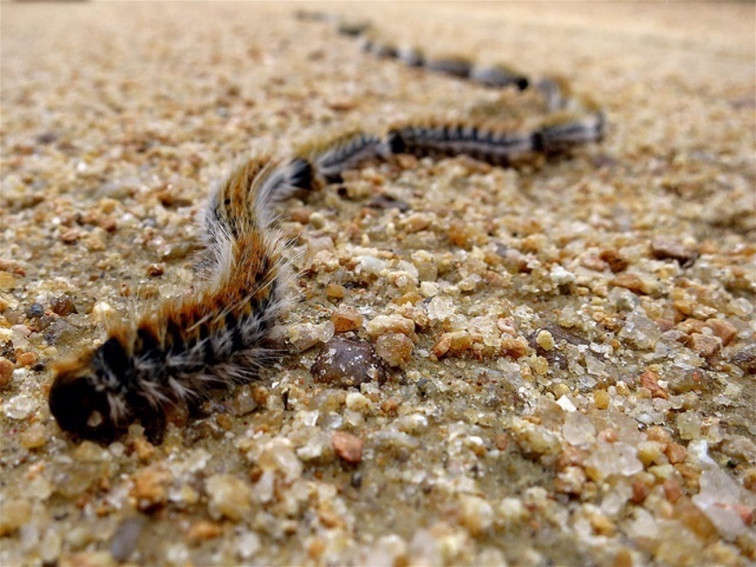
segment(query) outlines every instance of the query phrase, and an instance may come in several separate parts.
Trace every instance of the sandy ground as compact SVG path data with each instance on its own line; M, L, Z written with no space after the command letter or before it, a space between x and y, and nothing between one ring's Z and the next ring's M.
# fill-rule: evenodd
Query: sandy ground
M174 3L36 5L2 3L2 193L0 197L0 565L207 564L446 565L743 565L756 562L756 352L754 306L756 283L754 6L750 4L481 4L324 6L331 13L370 20L386 41L423 46L429 54L463 53L481 62L507 61L531 76L559 74L603 105L610 125L606 140L565 159L507 170L463 158L372 164L282 214L304 277L295 285L298 299L283 326L292 351L254 384L217 397L200 421L174 415L164 444L152 447L138 425L109 447L74 441L58 429L46 406L53 361L103 338L103 323L189 290L199 247L197 219L209 190L240 157L259 150L284 154L300 141L352 124L381 133L393 121L429 114L452 118L527 105L527 96L496 92L368 56L326 24L297 21L293 5ZM386 378L351 387L325 381L310 368L335 330L340 337L365 340L386 361Z

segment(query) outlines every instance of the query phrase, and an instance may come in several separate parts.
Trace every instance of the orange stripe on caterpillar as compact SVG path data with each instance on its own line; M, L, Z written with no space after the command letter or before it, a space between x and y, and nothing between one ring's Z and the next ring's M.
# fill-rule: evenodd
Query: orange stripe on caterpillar
M269 201L281 187L292 181L290 169L259 158L246 161L237 167L211 198L205 221L209 245L214 255L209 272L212 276L186 297L166 302L129 325L124 324L109 330L107 340L99 347L87 350L54 366L55 376L49 399L51 412L63 429L85 438L109 441L122 432L133 421L139 419L153 440L159 441L164 433L166 406L178 402L192 402L203 397L211 387L225 386L252 378L258 369L272 358L273 352L267 344L286 305L284 294L287 278L287 265L282 256L283 244L271 228L267 209Z

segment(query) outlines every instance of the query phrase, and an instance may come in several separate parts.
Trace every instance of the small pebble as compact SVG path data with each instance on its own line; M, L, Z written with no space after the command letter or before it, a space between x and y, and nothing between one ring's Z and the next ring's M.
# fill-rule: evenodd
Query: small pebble
M332 442L333 448L339 458L350 464L360 464L362 457L363 445L363 441L357 437L348 433L340 431L334 431L332 438Z
M158 277L163 275L165 269L163 264L152 263L148 266L146 272L148 276L153 277Z
M333 335L335 331L335 326L333 322L329 321L321 324L305 323L291 325L287 328L289 341L295 348L297 352L304 352L319 343L328 341Z
M414 344L410 338L403 334L399 333L387 333L377 338L375 349L378 356L391 367L397 367L406 364L411 358Z
M460 523L470 531L474 536L481 535L493 525L494 516L494 511L490 504L484 499L478 496L464 495L459 509L460 515Z
M647 388L651 393L652 397L666 399L668 398L667 392L658 385L659 375L651 371L646 371L641 375L639 379L643 387Z
M737 365L749 374L756 374L756 344L749 344L734 353L731 359L733 363Z
M384 377L384 372L372 346L368 343L351 340L336 336L324 345L310 370L316 380L340 387L358 386L363 383L375 380L382 381Z
M453 331L455 332L444 333L432 348L431 352L438 358L445 356L459 356L463 354L471 348L473 343L472 338L467 331Z
M414 336L415 324L413 320L397 314L390 315L379 315L366 324L366 330L369 336L374 340L387 333L400 333L410 337Z
M641 276L637 274L629 273L623 273L611 279L610 283L615 286L625 288L638 293L646 295L652 295L658 288L658 283L648 276Z
M61 241L67 244L74 244L81 236L81 231L76 228L71 228L62 233L60 236Z
M346 295L346 288L339 284L332 283L327 285L325 290L326 294L329 298L338 299L343 299Z
M705 326L711 329L715 336L719 337L722 341L723 346L728 346L737 335L737 328L726 320L720 319L708 319L705 324Z
M25 313L26 317L30 319L34 318L38 318L44 315L44 306L39 303L34 303L27 308Z
M215 518L226 517L234 521L240 521L251 508L251 489L250 485L234 476L226 474L217 474L208 478L205 483L205 487L209 500L209 508L211 516Z
M536 341L539 346L545 350L548 351L552 350L555 346L554 339L552 335L549 331L544 329L539 332L536 337Z
M35 353L27 351L28 352L23 352L17 355L17 362L18 366L23 367L30 367L36 362L38 357Z
M689 267L697 259L698 255L697 251L676 240L665 237L657 237L652 240L650 247L653 256L658 259L672 259L677 260L683 267Z
M25 499L19 499L9 498L4 499L0 516L0 537L8 535L14 532L27 523L31 516L32 510L31 503Z
M122 520L116 529L111 539L109 547L110 553L114 560L121 562L127 561L136 549L140 537L146 522L146 518L142 516L134 516Z
M67 295L62 295L52 299L50 303L50 309L56 314L61 317L64 317L70 314L74 314L78 313L77 309L71 298Z
M45 445L47 441L48 436L44 426L40 423L35 423L21 433L20 438L21 444L28 449L36 449Z
M169 469L163 463L158 463L145 468L137 470L132 476L132 488L130 494L136 501L137 507L144 512L162 506L166 501L168 487L173 479Z
M342 304L331 314L331 321L333 322L336 333L342 333L358 329L362 323L363 317L356 308Z
M4 389L10 384L15 366L11 361L4 357L0 357L0 390Z
M198 543L216 538L222 535L222 528L218 523L206 520L198 520L191 525L186 535L186 539L191 543Z
M693 333L690 337L690 348L700 356L704 358L710 358L717 354L721 349L721 343L717 338L699 333Z

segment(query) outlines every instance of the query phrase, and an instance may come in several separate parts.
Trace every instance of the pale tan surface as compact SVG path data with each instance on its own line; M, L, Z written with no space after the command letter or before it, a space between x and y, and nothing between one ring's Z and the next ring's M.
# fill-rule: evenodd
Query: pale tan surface
M0 564L109 564L113 540L133 551L129 561L140 564L583 564L746 564L755 560L756 455L754 305L756 286L754 6L750 4L480 4L324 6L327 11L371 20L386 40L423 46L431 54L465 53L480 61L507 61L532 76L557 73L605 107L610 126L606 142L535 170L504 170L463 159L376 165L348 177L345 196L333 187L301 205L285 229L299 236L302 302L295 305L284 327L291 339L309 322L324 331L337 304L355 306L365 319L357 335L375 342L367 322L396 313L415 322L413 358L383 385L368 384L361 393L318 385L308 371L320 346L284 358L252 391L260 406L242 417L238 392L201 423L176 420L163 447L149 448L138 429L109 448L74 443L56 427L46 407L46 389L56 357L101 338L100 320L189 288L198 233L195 221L210 188L240 156L273 147L282 154L302 140L353 123L378 132L396 120L418 115L462 116L498 101L515 104L519 99L369 57L326 24L299 22L290 5L173 3L32 5L2 4L2 191L0 203L0 352L18 366L1 391ZM365 442L359 467L343 464L330 445L334 430L347 431ZM700 255L690 267L652 255L649 245L661 237ZM539 330L559 326L575 344L557 343L559 359L526 343ZM460 332L473 347L437 360L432 353L445 332ZM407 213L367 206L380 193L408 203ZM60 316L51 312L52 299L68 296L79 312ZM373 257L385 263L377 275L353 275L357 265L374 265ZM326 285L349 283L342 301L327 298ZM142 536L133 546L125 544L126 525Z

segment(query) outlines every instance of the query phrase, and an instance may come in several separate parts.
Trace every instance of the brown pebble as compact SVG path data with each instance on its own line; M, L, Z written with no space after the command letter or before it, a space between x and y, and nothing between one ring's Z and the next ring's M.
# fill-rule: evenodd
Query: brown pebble
M723 346L728 346L737 335L737 328L727 321L720 319L708 319L705 324L705 326L711 329L715 336L719 337L722 341Z
M348 433L339 431L334 431L332 438L332 445L334 450L339 457L346 462L352 464L358 464L361 462L363 446L363 441L357 437Z
M173 187L169 185L157 192L156 196L159 202L166 208L188 207L192 205L192 201L188 198L184 197Z
M401 333L387 333L377 338L375 349L379 357L390 366L395 367L404 365L410 360L414 346L413 340Z
M0 357L0 389L4 389L6 387L10 384L13 372L15 368L14 363L4 357Z
M384 414L390 416L397 416L399 407L401 405L400 401L394 398L389 398L380 403L381 410Z
M346 288L339 284L332 283L328 284L325 291L327 296L334 299L343 299L346 295Z
M356 308L345 305L339 305L339 307L332 313L331 318L336 333L341 333L358 329L362 323L363 317Z
M138 437L133 441L133 446L139 460L143 462L147 462L152 458L156 451L155 447L148 440L143 437Z
M222 529L219 524L206 520L198 520L190 526L189 530L187 531L186 538L189 542L194 544L217 538L222 534Z
M5 272L0 272L0 291L10 291L14 289L17 283L16 278L12 274Z
M64 317L70 314L74 314L78 313L77 309L71 298L67 295L61 295L51 300L50 307L53 312L59 316Z
M621 287L639 293L648 295L654 291L654 286L648 281L643 279L636 274L628 273L624 273L617 276L610 281L611 284L616 287Z
M496 435L494 439L494 443L498 450L503 451L507 449L511 441L511 437L509 435L502 433Z
M735 352L731 358L732 362L740 367L747 373L752 374L756 374L756 344L749 344Z
M405 219L404 226L405 230L410 233L415 233L425 229L431 224L431 218L428 214L422 213L414 213Z
M339 98L333 98L327 101L328 107L332 110L341 112L346 111L353 109L356 105L355 99L348 97L341 97Z
M672 438L669 432L660 426L650 426L646 432L646 436L648 440L663 443L672 443Z
M146 272L148 276L153 277L157 277L163 275L164 271L164 266L161 264L153 263L148 266Z
M602 410L607 408L609 406L610 398L609 393L605 390L601 389L595 391L593 396L594 398L594 402L597 408Z
M704 358L708 358L712 357L720 351L721 347L721 343L717 338L699 333L694 333L690 335L689 347L700 356Z
M590 518L590 522L595 532L598 534L606 536L613 536L616 531L615 523L608 517L601 513L594 513Z
M289 215L292 220L301 224L305 225L309 223L309 219L313 211L305 207L298 207L290 211Z
M678 241L667 237L656 237L651 243L650 248L654 257L658 259L673 259L678 261L682 266L687 267L693 264L698 256L698 252Z
M219 427L226 431L230 431L233 426L233 421L228 414L221 413L216 416L216 421Z
M334 337L323 346L311 369L312 376L318 381L341 387L359 386L363 383L375 380L382 382L385 378L385 374L372 346L368 343L348 339L341 337Z
M602 251L599 255L599 259L606 263L614 274L624 271L628 267L629 263L616 249L609 249Z
M464 353L472 347L472 338L468 332L464 331L453 331L455 332L444 333L432 348L431 351L437 358L444 356L458 356Z
M60 235L60 240L67 244L72 244L76 242L81 236L81 232L76 228L70 228Z
M646 498L650 492L649 487L647 484L639 480L632 481L632 501L636 504L641 504Z
M618 439L618 435L616 430L612 428L608 428L598 432L597 438L608 443L615 443Z
M99 224L100 228L101 228L107 232L111 233L116 231L117 227L117 222L114 218L110 217L104 217L99 220Z
M44 427L41 423L35 423L26 430L21 433L20 437L20 441L23 446L28 449L34 449L39 448L45 445L48 439L48 435Z
M525 339L506 336L502 336L501 343L501 354L515 360L529 353L529 345Z
M474 230L470 225L460 221L456 221L451 223L448 229L448 236L450 244L457 247L466 248L472 245L472 241L474 234Z
M651 371L646 371L639 377L642 386L648 389L651 393L652 397L665 399L669 398L666 392L658 383L659 375Z
M133 483L130 494L136 500L136 504L139 509L145 511L161 506L165 503L167 496L167 489L172 480L172 475L166 466L159 463L146 468L137 470L132 476Z
M620 548L615 555L613 560L612 567L633 567L634 563L632 553L626 548Z
M672 479L666 479L663 483L663 487L665 495L668 501L674 503L684 494L680 485L676 480Z
M673 442L668 444L665 453L671 464L676 464L681 463L685 461L687 457L687 449L682 445Z
M28 352L23 352L17 355L17 364L22 367L28 367L32 365L36 362L38 357L35 353L27 351Z

